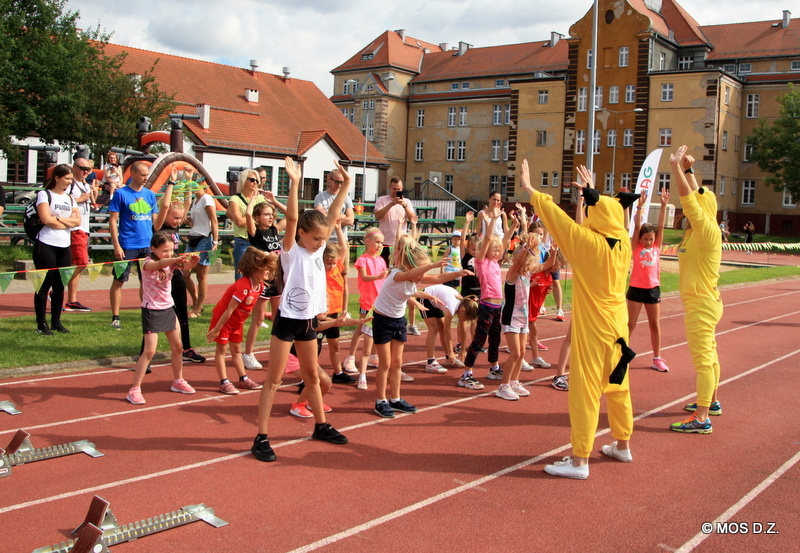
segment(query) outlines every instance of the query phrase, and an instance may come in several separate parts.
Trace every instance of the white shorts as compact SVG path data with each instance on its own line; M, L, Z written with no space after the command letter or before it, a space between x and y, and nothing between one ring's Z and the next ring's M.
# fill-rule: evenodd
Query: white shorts
M508 333L525 334L529 333L529 329L527 325L522 327L511 325L502 325L502 333Z

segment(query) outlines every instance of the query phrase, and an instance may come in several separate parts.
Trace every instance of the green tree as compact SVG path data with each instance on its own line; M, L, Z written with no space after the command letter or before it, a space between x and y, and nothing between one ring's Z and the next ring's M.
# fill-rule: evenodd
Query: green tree
M789 84L788 92L779 97L780 115L770 122L762 119L752 135L746 138L746 143L755 147L748 159L755 162L761 170L768 174L764 181L778 191L787 190L795 200L800 199L800 89Z
M135 146L135 124L139 116L146 115L157 125L165 120L172 107L172 98L159 89L150 71L138 80L130 79L121 69L124 56L107 57L102 51L110 36L98 28L80 31L77 27L78 12L65 11L66 0L0 0L0 10L3 14L0 24L0 150L14 156L13 137L38 136L47 143L59 142L71 146L82 143L87 144L97 153L105 153L110 146Z

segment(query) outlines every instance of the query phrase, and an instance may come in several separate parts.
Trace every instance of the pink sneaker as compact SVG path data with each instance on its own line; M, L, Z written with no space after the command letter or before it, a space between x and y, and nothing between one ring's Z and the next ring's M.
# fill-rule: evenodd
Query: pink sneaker
M231 395L237 395L241 392L230 382L220 385L219 391L224 394Z
M669 372L669 368L663 359L664 358L658 357L660 358L654 358L652 364L652 368L660 372Z
M239 381L239 388L247 390L259 390L263 388L263 385L256 382L249 378Z
M368 362L368 366L377 367L379 366L379 359L377 354L373 354L369 356Z
M297 417L306 419L313 418L313 414L307 407L307 403L293 403L290 410L290 414Z
M140 387L133 387L129 389L126 399L132 404L137 405L141 405L146 403L141 392Z
M196 392L194 388L189 385L183 378L179 379L173 380L171 387L171 391L186 394L193 394Z
M323 404L323 411L324 413L328 413L332 412L332 408L326 404L324 402ZM310 412L313 412L313 409L309 403L305 403L307 408Z
M355 364L355 356L347 356L343 364L344 371L348 373L358 373L359 371Z
M539 351L548 351L549 348L540 341L538 342L537 343L537 347Z

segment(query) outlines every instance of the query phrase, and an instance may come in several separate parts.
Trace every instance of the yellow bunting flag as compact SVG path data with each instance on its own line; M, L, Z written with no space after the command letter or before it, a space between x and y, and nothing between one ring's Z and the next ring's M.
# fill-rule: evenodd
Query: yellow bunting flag
M40 270L33 270L28 272L32 282L34 289L35 293L38 293L42 285L48 271L48 269L44 269Z
M4 293L8 287L13 280L16 273L12 272L10 273L0 273L0 288Z
M65 267L59 268L60 277L65 288L67 287L75 271L76 267L74 265L69 267Z
M101 273L104 263L95 263L87 266L87 271L89 275L91 282L95 281Z
M441 246L436 245L438 246L433 246L431 247L432 255L432 260L435 261L438 259Z

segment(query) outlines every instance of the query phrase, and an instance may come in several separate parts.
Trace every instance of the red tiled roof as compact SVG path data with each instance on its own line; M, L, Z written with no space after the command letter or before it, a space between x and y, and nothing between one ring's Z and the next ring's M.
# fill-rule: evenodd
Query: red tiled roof
M700 26L693 17L686 12L675 0L663 0L661 9L661 13L670 28L674 34L674 40L679 44L683 46L700 45L708 44L708 40L703 33Z
M724 60L728 59L785 56L793 56L800 55L800 19L795 18L790 20L788 27L782 28L779 20L739 23L703 26L701 29L715 48L708 56L708 60Z
M363 163L364 136L341 113L312 82L264 73L241 68L116 45L108 44L104 47L107 55L127 54L122 67L126 73L144 74L156 63L153 72L160 89L169 94L175 93L176 112L194 114L197 103L211 105L209 130L203 130L198 121L188 120L183 123L206 146L263 152L279 155L300 155L311 146L309 137L321 132L315 143L326 135L347 160ZM384 156L370 143L367 155L368 162L387 163ZM246 88L259 91L259 103L250 103L245 98Z
M664 18L661 14L650 9L646 4L645 0L627 0L628 3L637 11L651 20L651 30L660 34L665 37L669 37L669 26Z
M536 71L565 71L568 66L568 46L566 40L561 40L553 47L549 47L549 41L545 41L476 48L471 46L462 56L456 51L450 51L428 54L424 57L420 74L414 77L413 82L427 82L486 76L503 76L525 74L530 74Z
M431 52L442 52L440 46L417 39L398 32L387 30L344 63L331 71L333 74L341 72L377 68L383 68L389 66L406 70L413 73L418 73L421 61L426 49ZM363 56L371 54L371 59L365 60Z

